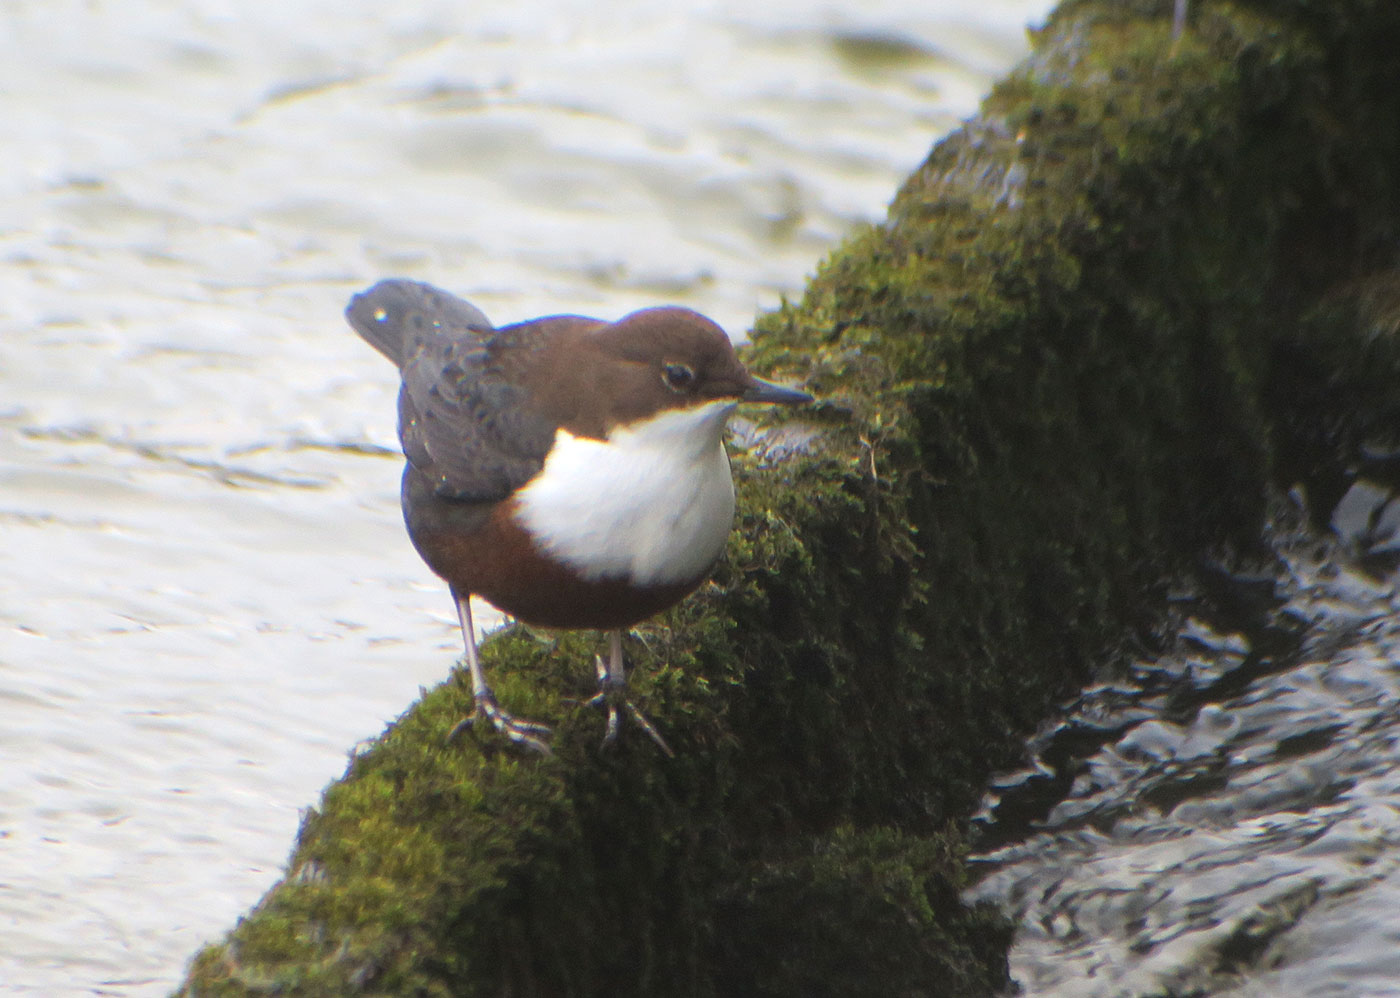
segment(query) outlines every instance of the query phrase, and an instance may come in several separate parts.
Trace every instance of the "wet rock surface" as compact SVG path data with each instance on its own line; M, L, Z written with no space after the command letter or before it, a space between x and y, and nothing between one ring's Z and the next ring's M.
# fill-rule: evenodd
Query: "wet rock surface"
M1126 675L1087 689L1062 719L1031 741L1027 768L998 777L978 819L979 848L970 899L996 902L1019 923L1010 968L1026 995L1392 995L1400 976L1400 649L1400 599L1393 559L1397 519L1391 492L1360 482L1346 494L1333 517L1334 536L1322 540L1286 522L1273 528L1277 572L1221 577L1217 592L1183 599L1181 623L1166 653L1136 661Z

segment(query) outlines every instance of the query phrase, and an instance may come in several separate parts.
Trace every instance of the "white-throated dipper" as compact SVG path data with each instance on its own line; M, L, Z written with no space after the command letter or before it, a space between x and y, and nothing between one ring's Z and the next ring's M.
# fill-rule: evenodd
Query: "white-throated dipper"
M618 700L666 752L670 751L651 723L626 699L621 631L677 602L702 584L723 552L734 514L734 491L722 433L738 402L799 403L811 400L806 393L758 379L743 367L721 327L694 311L676 307L645 308L612 323L574 315L550 316L495 329L476 307L429 284L387 279L352 299L346 313L350 326L400 368L399 434L406 460L400 499L410 539L428 566L448 583L458 611L476 708L464 725L483 715L515 743L547 753L548 727L514 717L498 705L478 658L468 600L474 593L523 622L544 627L609 631L610 655L598 658L599 702L608 706L607 742L617 736Z

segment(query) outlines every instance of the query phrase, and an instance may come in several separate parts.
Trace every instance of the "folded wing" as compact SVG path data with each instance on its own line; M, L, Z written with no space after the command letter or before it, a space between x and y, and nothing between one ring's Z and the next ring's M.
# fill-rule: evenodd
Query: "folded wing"
M500 501L539 472L559 425L519 387L503 377L501 365L510 337L499 337L480 309L428 284L402 280L383 281L353 299L346 313L352 328L400 367L402 383L399 399L399 434L405 455L412 466L430 480L439 497L474 502Z

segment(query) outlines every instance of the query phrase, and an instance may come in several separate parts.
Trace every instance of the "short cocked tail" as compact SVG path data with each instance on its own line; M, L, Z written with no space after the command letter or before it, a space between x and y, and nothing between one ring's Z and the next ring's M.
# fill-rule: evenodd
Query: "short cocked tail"
M489 333L494 330L486 316L476 307L429 284L400 279L382 280L363 293L354 296L346 310L347 321L358 334L401 369L425 341L444 336L459 335L470 332Z

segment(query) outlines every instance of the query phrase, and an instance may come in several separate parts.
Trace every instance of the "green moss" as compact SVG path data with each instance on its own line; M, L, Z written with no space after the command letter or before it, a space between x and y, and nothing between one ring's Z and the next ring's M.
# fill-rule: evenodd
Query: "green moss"
M807 414L812 442L784 456L775 440L734 455L740 513L728 555L711 584L630 640L635 693L678 752L670 761L634 730L610 753L598 749L602 718L576 706L592 693L592 636L502 633L483 649L503 702L558 727L554 758L518 758L487 733L448 747L442 737L471 704L459 680L431 691L349 768L303 825L288 877L220 944L197 956L183 993L191 995L966 995L989 994L1005 980L1006 925L960 904L962 829L992 769L1015 763L1021 739L1063 695L1161 619L1160 587L1208 556L1257 541L1270 488L1300 479L1318 492L1345 475L1360 443L1391 426L1399 404L1393 315L1354 279L1395 266L1400 118L1400 6L1378 0L1193 3L1191 31L1174 43L1163 2L1068 2L1038 36L1036 54L991 94L980 118L938 145L898 194L886 223L859 231L822 266L803 299L759 320L747 358L762 371L803 379L821 401Z
M725 936L728 948L716 965L720 994L762 997L798 994L812 998L871 995L873 981L879 981L879 994L916 995L935 993L954 995L988 994L985 967L1002 967L1010 935L1008 926L990 910L979 909L954 922L946 914L959 908L953 887L960 882L960 856L946 848L946 840L904 835L890 829L855 830L845 826L761 867L717 904L731 930ZM825 917L793 918L794 911L821 912Z

